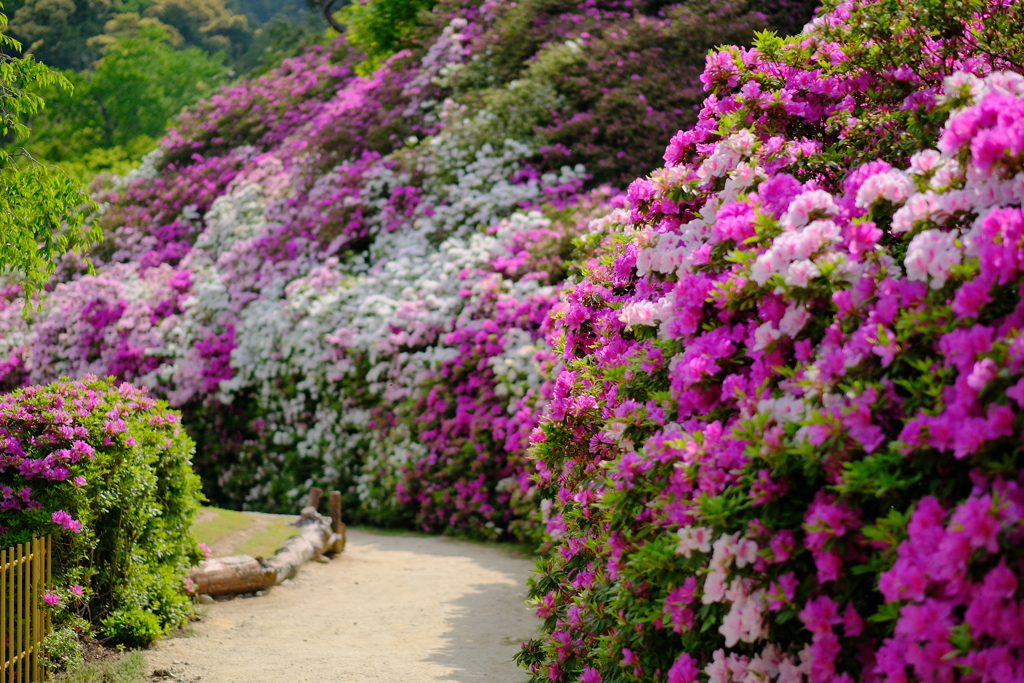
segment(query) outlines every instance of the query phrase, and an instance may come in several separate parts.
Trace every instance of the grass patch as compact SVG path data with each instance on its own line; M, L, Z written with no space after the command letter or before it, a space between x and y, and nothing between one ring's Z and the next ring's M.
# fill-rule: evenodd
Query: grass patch
M230 534L247 529L252 525L252 517L241 512L216 508L209 508L203 507L200 513L203 520L193 526L193 534L197 541L211 545Z
M201 509L199 522L194 525L193 534L197 540L210 546L217 555L243 555L269 557L280 547L286 539L296 534L295 528L288 525L296 520L298 516L286 515L271 515L259 513L242 512L209 507ZM239 543L229 543L231 535Z
M284 541L297 533L297 529L288 524L294 522L297 516L281 516L271 518L266 529L258 533L248 540L238 549L237 553L254 557L260 556L265 557L270 557L282 546Z
M134 651L122 655L96 661L82 663L58 675L53 679L54 683L143 683L149 679L149 669L147 660L142 652Z

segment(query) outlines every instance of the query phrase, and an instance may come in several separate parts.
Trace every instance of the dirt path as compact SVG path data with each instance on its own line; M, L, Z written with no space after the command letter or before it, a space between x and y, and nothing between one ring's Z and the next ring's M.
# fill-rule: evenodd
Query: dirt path
M520 683L528 677L511 661L521 641L535 634L538 622L525 605L525 581L533 565L532 561L501 549L442 538L382 534L350 529L345 553L328 564L309 563L291 583L276 587L263 597L222 602L206 607L206 616L194 626L193 636L164 640L148 653L152 669L170 672L166 679L207 683L262 683L341 682L423 683L432 681Z

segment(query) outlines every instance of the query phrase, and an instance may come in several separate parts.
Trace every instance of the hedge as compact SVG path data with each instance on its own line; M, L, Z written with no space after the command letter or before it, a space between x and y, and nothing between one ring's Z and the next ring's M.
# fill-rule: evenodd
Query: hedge
M26 387L0 397L0 496L0 546L7 547L39 535L52 534L54 583L48 592L48 602L57 606L60 614L77 615L100 627L101 634L112 642L146 644L186 620L192 605L185 586L185 574L203 555L189 531L200 500L198 477L191 470L192 441L182 430L178 414L133 385L88 377L78 381L63 380L44 386Z

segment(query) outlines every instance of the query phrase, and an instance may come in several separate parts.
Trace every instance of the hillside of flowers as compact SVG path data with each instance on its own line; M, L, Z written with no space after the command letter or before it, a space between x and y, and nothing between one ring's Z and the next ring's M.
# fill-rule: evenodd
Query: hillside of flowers
M140 168L122 177L101 177L92 184L106 241L90 255L95 273L74 256L65 259L43 300L25 316L18 287L3 288L0 315L0 389L92 374L143 385L183 412L185 426L197 442L196 465L212 502L255 509L290 510L312 485L342 489L348 516L380 523L415 523L426 529L527 538L540 532L541 504L526 453L559 361L548 341L551 311L559 306L575 237L611 206L623 206L626 185L659 162L666 138L695 119L706 94L699 79L707 50L721 43L750 44L757 30L798 31L811 13L800 3L692 2L646 5L628 0L570 2L476 3L452 1L438 4L415 35L415 47L393 55L366 76L363 53L343 37L307 50L259 79L238 81L187 112Z
M996 682L1024 680L1024 470L1020 436L1024 423L1024 6L1003 0L827 2L813 17L803 3L465 2L438 3L406 48L369 70L365 54L343 38L313 48L259 79L237 82L188 112L138 170L94 184L106 240L91 256L96 273L71 255L37 306L25 309L17 286L4 287L0 311L0 389L98 373L145 386L183 411L207 494L214 502L265 510L293 508L312 484L343 489L351 519L542 542L545 552L530 591L545 628L517 657L538 683Z
M906 1L832 3L790 41L761 35L753 49L730 47L711 52L702 80L709 93L696 124L670 138L662 168L630 184L626 204L590 227L583 277L568 289L551 339L563 361L544 420L532 435L552 548L531 588L545 634L525 645L519 659L541 681L670 683L1008 681L1024 678L1024 458L1021 451L1024 399L1024 209L1024 15L1019 4L989 2L953 7Z

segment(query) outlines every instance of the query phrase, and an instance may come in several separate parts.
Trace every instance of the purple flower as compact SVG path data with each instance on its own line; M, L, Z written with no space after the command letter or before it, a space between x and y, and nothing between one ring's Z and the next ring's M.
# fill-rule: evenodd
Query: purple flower
M62 510L52 513L52 520L54 523L64 527L73 532L80 533L82 529L81 522L73 519L70 514Z
M696 660L685 652L680 654L672 665L668 672L667 683L695 683L698 679L698 669Z

